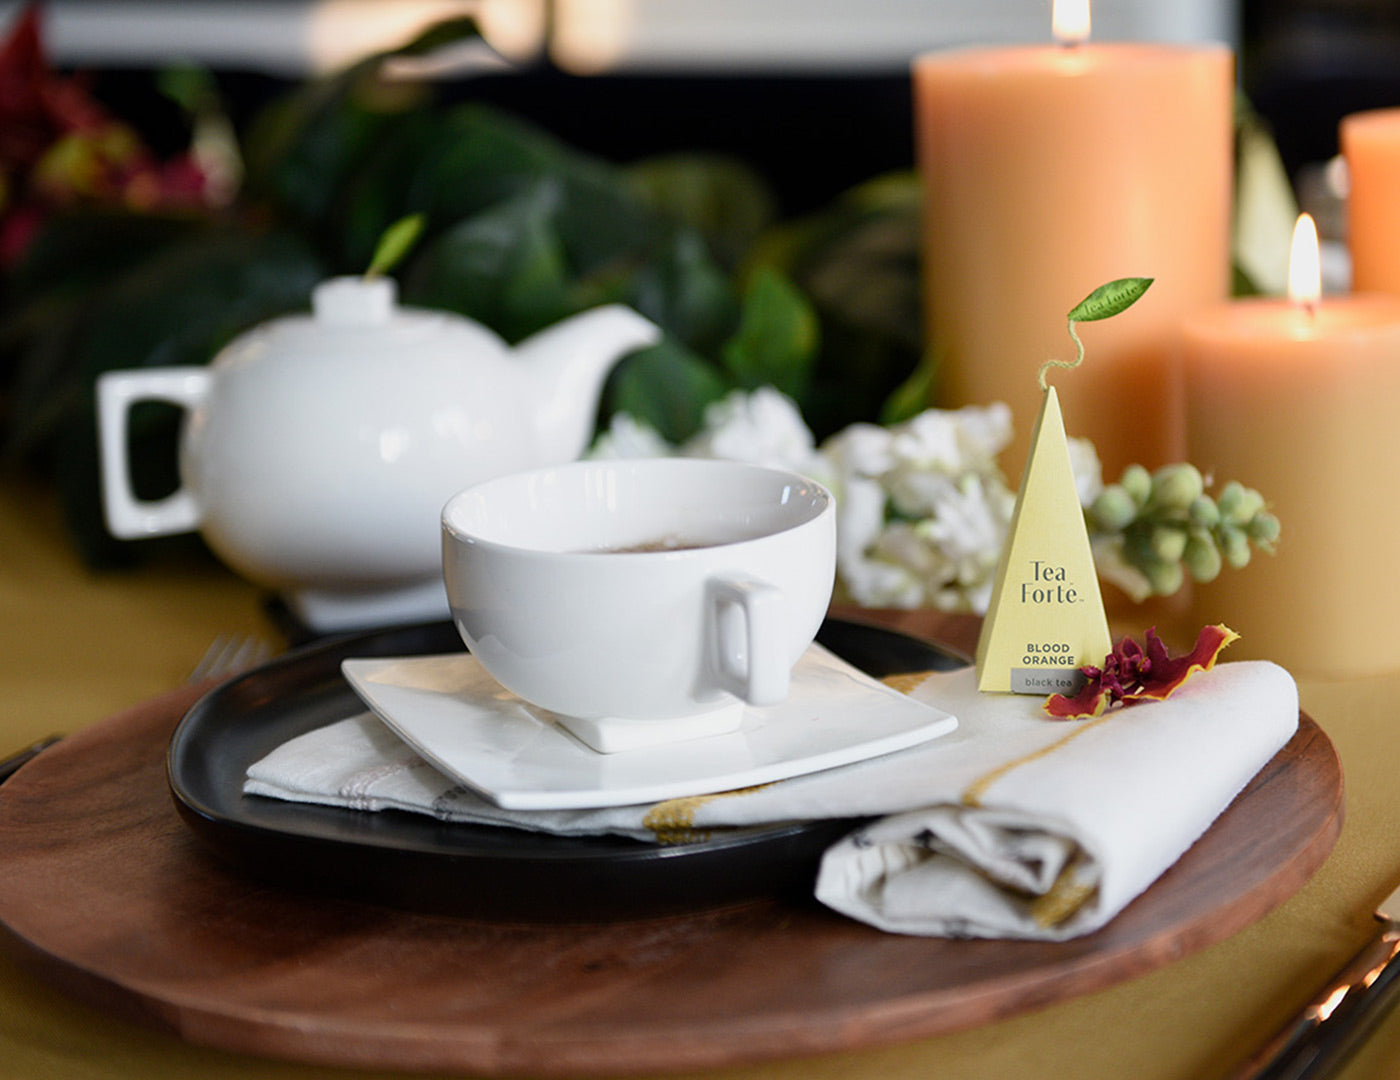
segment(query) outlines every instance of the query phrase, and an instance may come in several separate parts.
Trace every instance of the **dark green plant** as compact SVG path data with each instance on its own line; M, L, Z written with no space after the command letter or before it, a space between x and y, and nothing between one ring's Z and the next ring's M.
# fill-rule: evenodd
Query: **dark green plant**
M378 56L290 92L267 108L241 137L245 184L233 207L200 215L90 211L53 217L0 287L0 446L7 464L43 468L57 478L84 556L97 565L128 559L131 546L110 540L100 522L92 384L103 370L209 361L232 337L269 318L307 308L312 285L329 275L363 273L388 226L409 216L421 217L422 233L393 268L404 303L452 311L479 320L513 342L578 311L607 302L628 303L664 329L664 340L623 360L607 381L599 420L626 409L678 443L698 429L705 407L732 389L773 384L792 396L819 439L855 421L902 420L926 407L938 360L925 346L919 293L920 191L913 171L872 179L819 213L794 221L774 220L775 200L762 178L740 161L707 155L671 155L621 166L580 151L533 124L478 103L444 105L422 86L384 80ZM177 416L153 408L133 417L137 489L153 495L173 484ZM444 23L398 52L415 54L477 34L470 19ZM185 74L171 82L192 111L207 116L214 107L212 82Z
M110 541L100 523L92 395L94 379L104 370L207 362L234 336L269 318L308 307L311 286L331 274L364 272L388 226L410 216L422 221L422 232L394 267L404 303L448 310L479 320L513 342L578 311L610 301L629 304L664 328L664 341L623 360L608 381L600 420L624 408L679 442L698 429L705 406L732 389L775 384L817 414L823 402L846 402L845 423L863 417L849 405L880 396L850 389L868 378L866 370L819 363L830 305L822 314L780 261L748 259L761 233L772 227L775 201L761 178L739 161L681 154L622 166L583 153L527 122L480 104L439 105L423 90L384 81L378 58L298 89L272 104L243 136L246 182L238 202L225 213L175 216L104 211L54 217L21 264L5 278L0 303L0 427L7 461L45 468L58 480L84 555L97 565L119 561L128 546ZM153 493L173 484L177 416L152 408L132 417L137 488ZM476 31L469 20L445 24L401 51L414 53Z

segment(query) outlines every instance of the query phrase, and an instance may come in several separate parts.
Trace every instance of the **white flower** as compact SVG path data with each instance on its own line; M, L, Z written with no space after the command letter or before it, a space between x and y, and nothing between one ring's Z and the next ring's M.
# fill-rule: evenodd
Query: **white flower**
M955 483L949 482L941 492L932 512L922 524L929 538L937 542L950 559L962 566L974 566L984 570L989 564L994 569L1006 537L1015 502L1015 496L998 480L966 474ZM965 571L960 574L960 580L968 580L970 575Z
M895 462L893 451L893 436L889 429L870 424L857 423L849 426L828 439L822 444L820 451L831 463L841 477L857 477L874 478L881 477L892 468Z
M1101 463L1091 440L1079 438L1067 438L1072 469L1080 503L1084 507L1089 506L1103 489Z
M997 402L985 407L968 406L958 411L960 436L960 442L968 459L993 467L999 454L1010 444L1013 434L1012 411L1006 403Z
M920 606L925 594L923 583L912 569L895 558L886 557L877 549L888 528L885 515L887 498L882 488L874 481L857 478L845 488L844 497L838 499L837 578L845 598L863 606L910 608Z
M809 465L815 450L815 441L795 402L772 387L762 387L750 393L735 391L705 409L702 430L680 448L684 456L728 459L804 471Z
M1010 410L1001 405L952 411L929 410L892 429L856 423L826 441L820 448L835 472L831 485L838 497L838 580L850 599L865 606L907 607L930 606L949 611L985 611L1014 504L995 459L1010 438Z
M613 415L607 430L599 434L586 456L596 459L630 459L671 456L675 450L664 437L652 427L626 413L619 412Z
M996 457L1009 442L1012 432L1010 408L1002 402L985 407L967 407L954 411L929 409L893 429L893 454L899 459L923 467L955 472L970 469L981 470L995 467Z

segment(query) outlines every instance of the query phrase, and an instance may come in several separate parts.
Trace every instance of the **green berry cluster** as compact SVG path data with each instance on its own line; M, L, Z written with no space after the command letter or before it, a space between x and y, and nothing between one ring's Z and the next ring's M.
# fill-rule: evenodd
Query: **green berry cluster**
M1249 564L1253 546L1270 553L1281 532L1278 518L1267 510L1261 493L1232 480L1214 498L1206 492L1204 478L1196 467L1186 462L1164 466L1153 474L1140 465L1130 465L1117 483L1106 485L1087 510L1091 534L1120 538L1123 558L1144 575L1155 595L1170 595L1180 589L1188 572L1196 582L1210 582L1228 565L1236 569Z

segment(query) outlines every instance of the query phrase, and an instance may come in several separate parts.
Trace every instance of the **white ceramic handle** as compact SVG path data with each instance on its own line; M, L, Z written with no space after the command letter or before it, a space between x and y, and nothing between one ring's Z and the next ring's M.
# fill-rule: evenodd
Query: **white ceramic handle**
M787 697L792 666L783 655L785 608L781 591L767 583L751 577L713 577L708 581L710 668L720 687L754 705L776 704Z
M164 401L189 409L204 399L211 375L204 367L168 367L151 369L107 372L98 377L96 388L103 497L107 526L114 536L127 539L168 535L191 531L200 524L201 511L192 493L184 485L161 500L140 500L134 493L127 450L129 412L134 403L145 400Z

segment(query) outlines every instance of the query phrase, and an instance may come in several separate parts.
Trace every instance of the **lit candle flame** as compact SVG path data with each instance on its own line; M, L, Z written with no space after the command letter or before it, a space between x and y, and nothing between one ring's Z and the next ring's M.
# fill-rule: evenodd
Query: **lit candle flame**
M1052 23L1055 40L1062 46L1076 46L1089 40L1091 26L1090 5L1089 0L1053 0L1052 9Z
M1321 293L1319 243L1315 224L1310 214L1304 213L1297 219L1291 245L1288 284L1288 297L1290 301L1311 311L1318 303Z

